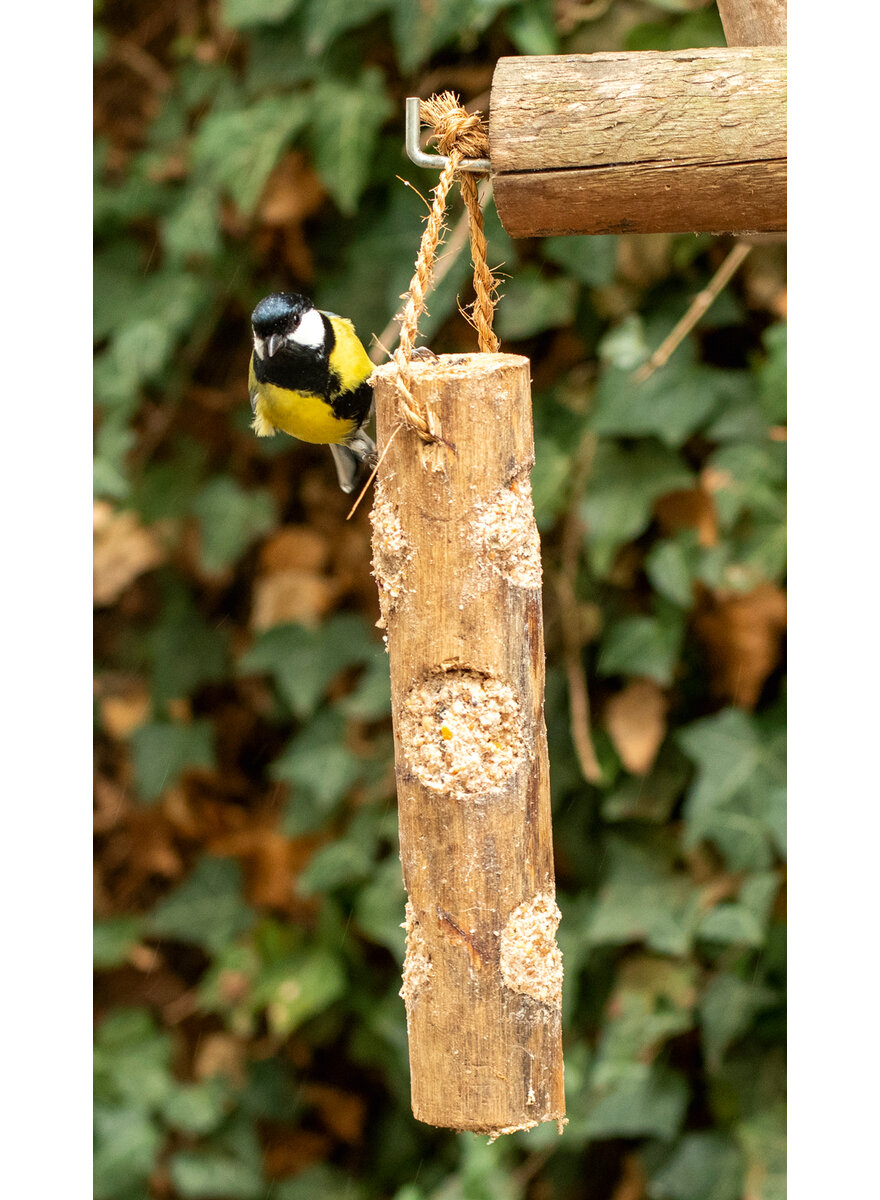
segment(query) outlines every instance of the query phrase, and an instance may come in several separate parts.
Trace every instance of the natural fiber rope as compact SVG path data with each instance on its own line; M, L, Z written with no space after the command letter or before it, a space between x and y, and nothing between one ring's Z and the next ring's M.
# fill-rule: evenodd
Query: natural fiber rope
M403 310L398 347L393 357L398 370L399 403L402 421L425 443L443 441L436 416L428 409L420 413L411 391L412 373L410 361L418 330L418 320L425 307L425 298L431 284L436 253L442 237L448 195L462 158L484 158L488 156L488 137L480 115L467 113L452 93L447 92L420 103L420 118L433 127L440 152L449 159L434 190L431 211L422 235L414 273ZM494 310L493 294L495 282L486 262L487 249L475 178L471 172L459 173L459 182L468 213L476 298L473 319L481 352L497 352L500 343L492 329Z

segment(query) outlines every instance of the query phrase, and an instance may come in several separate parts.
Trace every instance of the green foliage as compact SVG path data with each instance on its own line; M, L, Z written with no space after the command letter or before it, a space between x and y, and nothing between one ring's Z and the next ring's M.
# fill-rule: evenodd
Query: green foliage
M193 511L200 523L202 564L207 572L218 572L235 562L254 541L274 527L276 519L271 498L267 493L255 490L247 491L241 489L233 479L221 476L208 482L200 491L193 505Z
M254 914L242 897L241 868L235 861L208 857L202 857L189 877L177 888L165 896L153 910L149 923L149 931L156 935L194 943L214 951L220 951L229 941L253 925Z
M402 97L427 88L487 89L498 56L724 45L715 6L663 0L568 16L549 0L232 0L158 33L147 4L98 13L95 49L100 136L95 153L95 493L148 529L163 558L138 572L135 542L119 546L110 567L134 565L96 621L97 813L95 1108L95 1193L99 1200L194 1197L210 1200L569 1200L620 1193L624 1160L637 1154L650 1200L778 1200L784 1194L785 858L784 678L776 612L785 578L785 328L779 248L758 246L692 334L641 384L633 378L717 269L729 244L707 235L578 237L512 242L487 206L488 259L500 280L497 325L504 348L532 358L536 456L532 482L544 558L548 728L565 982L563 1015L569 1124L562 1139L548 1126L494 1142L422 1127L410 1115L405 1011L399 995L404 894L398 857L388 659L376 629L365 504L350 522L326 451L252 435L247 397L248 315L259 297L284 286L353 319L365 344L385 331L408 285L425 211L398 173L427 195L437 179L402 156ZM439 351L471 351L477 339L457 311L472 301L468 255L460 254L428 299L419 339ZM585 672L600 781L585 781L571 731L576 666ZM127 36L133 57L125 66L113 49Z
M145 801L155 800L165 788L175 782L182 771L192 767L212 767L215 762L211 725L202 721L186 725L167 722L151 722L138 728L132 737L132 750L135 779L140 797Z

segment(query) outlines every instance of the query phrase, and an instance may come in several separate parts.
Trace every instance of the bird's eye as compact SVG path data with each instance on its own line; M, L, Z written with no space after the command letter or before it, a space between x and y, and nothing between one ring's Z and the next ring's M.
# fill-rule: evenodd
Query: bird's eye
M294 329L298 326L301 320L301 314L296 314L293 318L292 324Z

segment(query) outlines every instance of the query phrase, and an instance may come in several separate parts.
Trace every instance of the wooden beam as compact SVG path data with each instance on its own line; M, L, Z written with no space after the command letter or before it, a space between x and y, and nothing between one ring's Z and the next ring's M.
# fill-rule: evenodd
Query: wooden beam
M534 459L528 359L512 355L475 353L413 363L412 393L420 410L431 407L447 445L424 445L399 422L396 366L381 366L373 376L381 463L373 512L373 561L390 661L401 855L406 891L407 948L402 991L407 1010L413 1115L429 1124L496 1135L564 1117L561 1039L561 958L558 950L547 749L543 707L544 671L540 550L528 479Z
M780 47L738 47L676 51L501 58L496 66L491 94L490 153L496 205L504 228L513 237L622 232L778 232L786 228L786 53Z
M785 45L787 38L787 0L717 0L719 12L728 45L758 46L763 45Z

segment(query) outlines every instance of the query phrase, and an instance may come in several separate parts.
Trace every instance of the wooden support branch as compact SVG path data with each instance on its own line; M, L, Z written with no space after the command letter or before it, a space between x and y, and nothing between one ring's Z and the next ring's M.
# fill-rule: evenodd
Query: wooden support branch
M547 748L543 709L544 667L540 551L529 482L533 451L528 359L507 354L478 354L412 362L412 394L420 410L431 409L445 442L426 446L399 424L397 368L390 363L373 374L380 451L398 429L381 466L372 517L374 565L390 659L401 854L407 898L407 947L402 994L406 1004L414 1116L429 1124L496 1135L564 1117L561 1043L561 958L554 939L559 916L555 901Z
M787 0L717 0L719 12L728 45L756 46L761 45L785 45L787 37Z
M715 49L500 58L495 71L491 95L490 154L496 206L505 229L513 237L622 232L778 232L786 228L786 53L782 47L730 47Z

